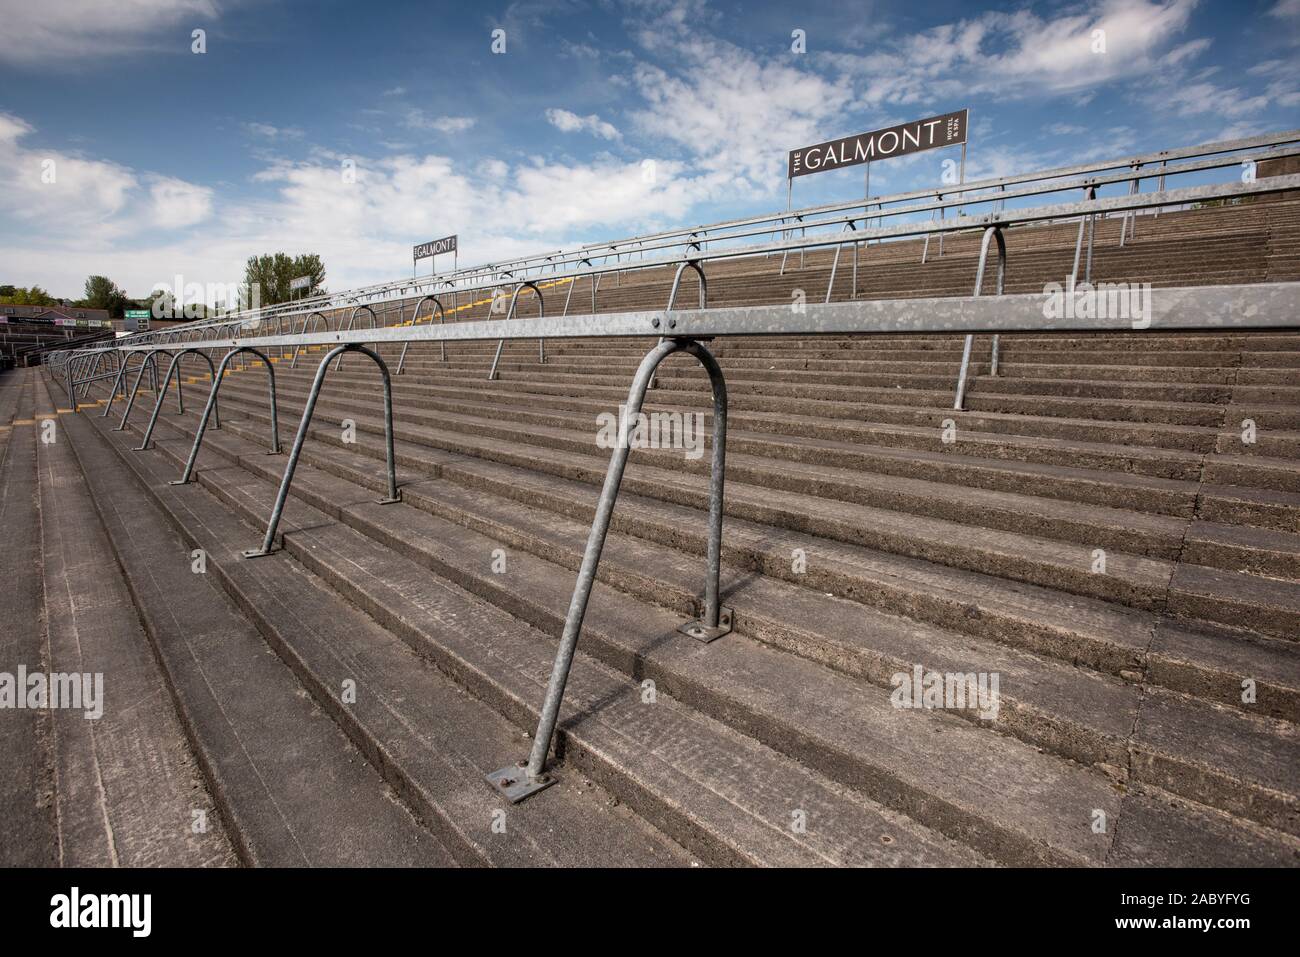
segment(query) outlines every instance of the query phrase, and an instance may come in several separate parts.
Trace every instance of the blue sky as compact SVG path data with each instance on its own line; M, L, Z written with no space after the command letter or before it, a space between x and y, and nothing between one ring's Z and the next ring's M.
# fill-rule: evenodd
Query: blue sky
M319 251L334 289L408 275L412 243L458 232L462 264L779 208L785 203L784 162L788 148L964 107L972 109L969 179L1300 126L1300 1L1116 0L1023 4L895 2L711 3L694 0L534 0L505 4L298 2L291 0L0 0L0 280L76 296L87 273L104 273L140 297L160 282L235 283L249 254ZM872 165L872 193L936 185L945 154L937 152ZM850 198L862 192L861 168L802 178L795 186L798 204ZM492 30L505 30L505 53L492 53ZM792 50L794 30L805 31L806 51ZM206 53L193 52L195 29L204 31ZM1095 30L1104 30L1105 52L1093 52Z

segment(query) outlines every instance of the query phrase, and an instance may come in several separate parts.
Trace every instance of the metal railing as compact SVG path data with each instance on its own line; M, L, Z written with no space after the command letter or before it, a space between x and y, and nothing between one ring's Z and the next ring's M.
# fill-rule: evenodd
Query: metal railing
M1002 213L1006 201L1063 192L1087 191L1110 185L1127 185L1134 195L1143 180L1157 179L1162 193L1166 177L1220 169L1246 163L1300 155L1300 137L1299 129L1017 175L755 216L525 257L507 263L487 264L420 279L409 278L234 314L223 319L187 324L183 329L282 315L300 316L342 308L357 302L386 303L443 291L484 291L515 286L530 269L558 281L575 274L575 267L589 267L577 275L590 275L604 252L600 273L619 273L686 259L706 241L717 244L774 234L793 239L792 224L805 238L809 229L826 228L842 231L853 222L964 210L968 206L993 203ZM680 250L680 257L646 259L646 253ZM873 235L856 237L859 244L884 237ZM636 251L642 258L624 262L621 257ZM914 203L894 210L883 207L898 203ZM1264 151L1243 155L1239 151L1265 147ZM787 248L802 252L804 247L795 243ZM170 330L141 336L177 334ZM967 222L969 218L960 215L954 222ZM1192 160L1171 166L1171 160ZM1087 175L1087 179L1060 180Z
M118 429L125 427L146 371L152 374L157 392L154 422L183 355L223 353L181 482L189 482L225 370L234 356L256 355L270 368L269 350L321 346L329 348L317 367L261 546L243 553L250 559L274 553L279 522L330 363L351 351L365 354L377 365L382 379L388 504L401 501L395 464L391 378L378 346L430 342L566 338L658 337L641 362L630 386L624 415L639 413L657 366L668 356L683 351L695 357L709 373L713 407L713 464L709 489L709 534L700 617L681 625L683 633L705 642L730 632L733 616L721 603L719 580L724 501L727 394L723 373L705 342L727 336L961 332L967 336L957 390L959 408L966 387L974 335L996 336L1009 332L1080 332L1133 331L1130 319L1088 309L1045 310L1043 295L1004 295L1007 259L1003 230L1011 224L1143 210L1206 200L1237 198L1300 189L1300 174L1253 182L1194 187L966 217L858 230L855 239L939 235L980 228L983 232L974 296L923 299L847 301L818 304L677 309L675 299L685 268L698 272L704 307L706 264L714 259L769 255L842 244L842 234L789 237L777 242L740 247L708 248L693 242L684 257L637 260L635 268L677 265L668 309L513 321L513 308L505 318L465 323L427 323L364 329L338 328L294 332L293 314L281 313L271 322L237 320L172 331L150 342L120 341L113 346L55 353L47 364L75 406L90 382L113 377L108 410L124 382L133 354L142 358ZM622 428L610 460L528 759L489 774L489 781L509 800L518 801L554 782L545 769L565 688L630 449L627 430ZM1153 290L1143 330L1300 329L1300 282ZM997 295L982 296L987 255L994 240L999 248ZM568 277L599 276L618 267L589 264L568 272ZM273 417L272 453L279 449L275 423L275 379L268 376ZM160 389L157 385L158 355L173 357ZM1065 296L1087 296L1087 291L1070 288ZM178 409L184 408L177 379Z
M701 614L678 629L695 640L710 641L730 632L735 615L721 604L720 569L724 509L727 396L724 375L705 342L723 336L934 333L957 331L998 335L1009 332L1109 332L1133 330L1130 320L1082 309L1064 309L1049 317L1040 295L981 296L979 284L974 296L931 299L856 301L809 305L797 312L784 305L642 312L534 320L529 329L507 319L455 325L435 324L334 332L335 346L320 360L261 547L243 553L250 558L273 553L276 531L322 385L333 359L350 350L369 355L383 378L388 504L400 501L395 469L391 385L385 363L361 339L388 342L549 338L636 337L663 335L641 361L629 389L625 415L632 418L640 411L651 376L662 360L679 351L692 355L707 369L713 393L713 453L709 492L708 540ZM490 773L486 779L507 799L514 803L551 785L556 778L546 770L565 689L630 450L627 428L623 428L612 452L548 684L532 749L527 759ZM1300 282L1233 286L1187 287L1154 290L1144 330L1201 330L1300 329ZM303 344L326 344L331 333L302 333L205 342L206 346L229 349L221 367L240 349L258 350ZM72 375L77 356L67 355L48 366L71 397L81 384ZM206 410L180 482L189 481L206 417ZM1005 271L1004 248L999 241L999 288ZM1001 233L994 225L985 233L984 248ZM217 375L208 401L211 410L222 376ZM148 357L166 349L155 347Z

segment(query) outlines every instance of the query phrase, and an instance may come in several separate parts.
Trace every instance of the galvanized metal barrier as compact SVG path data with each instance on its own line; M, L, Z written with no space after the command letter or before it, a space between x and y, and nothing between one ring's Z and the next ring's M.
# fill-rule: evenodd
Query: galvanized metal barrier
M543 293L538 285L530 279L515 285L506 316L506 320L510 320L515 316L519 295L522 289L526 287L532 289L537 298L539 306L539 319L545 316ZM501 338L498 342L491 367L487 378L491 381L498 379L498 367L502 355L505 338ZM545 338L538 337L539 351L538 363L545 363Z
M271 447L268 454L279 454L281 450L279 439L277 399L274 366L265 353L251 347L243 346L227 352L216 371L211 389L197 428L193 444L180 479L169 483L177 486L189 483L210 418L216 408L217 395L230 362L236 355L246 353L254 355L262 361L267 370L269 386L269 404L271 419Z
M675 300L681 284L682 277L686 269L691 268L696 274L699 281L698 308L703 309L707 307L707 278L703 269L696 259L681 263L675 273L665 309L669 311L675 310ZM656 383L656 374L652 371L647 387L653 389ZM658 341L661 345L665 340L665 336L661 334Z
M707 558L702 616L679 627L678 631L702 642L710 642L732 631L733 610L721 607L719 588L724 487L727 398L724 376L715 358L699 340L671 337L657 344L642 360L632 382L620 421L618 441L611 455L541 711L541 715L529 759L490 773L486 779L513 804L555 783L555 778L545 770L567 681L630 450L629 421L639 417L651 376L662 360L677 352L686 352L696 357L709 373L713 396L713 432Z
M139 447L134 451L143 451L147 449L162 406L168 385L175 374L176 379L178 414L184 414L183 402L179 372L179 363L184 356L192 354L197 355L205 360L214 381L214 391L219 380L210 356L205 352L197 348L187 348L173 354L161 387L158 391L155 406ZM220 428L220 415L217 409L216 416L216 428ZM124 414L123 427L126 419Z
M999 242L999 292L1004 291L1005 253L1000 222L985 229L975 294L969 297L815 304L796 312L785 305L688 310L658 310L556 319L537 319L527 330L505 320L204 341L201 347L256 350L297 344L333 346L320 362L260 549L245 551L247 558L268 555L274 550L275 536L323 381L332 360L348 350L365 353L377 364L383 377L388 495L384 503L398 502L393 441L391 382L382 358L364 344L505 339L668 336L643 358L631 383L618 438L609 462L528 758L488 775L491 785L508 800L518 801L551 785L555 777L546 769L565 690L632 443L629 423L638 418L653 371L667 356L683 351L695 356L707 370L712 385L713 424L707 553L701 615L678 629L696 641L712 641L731 630L735 614L721 604L720 570L724 499L727 393L722 371L704 343L717 336L934 333L959 330L997 335L1011 331L1132 331L1129 319L1067 308L1048 318L1041 295L982 296L982 279L990 242ZM1143 328L1153 330L1214 329L1300 329L1300 282L1153 290L1150 316ZM136 384L156 353L197 348L191 344L125 346L124 350L146 352ZM55 360L51 369L71 385L69 356ZM1300 187L1300 176L1277 185L1282 189ZM208 402L214 403L218 376Z
M388 496L380 501L380 505L401 502L400 492L397 486L394 449L391 380L387 366L378 353L360 343L350 342L336 347L329 351L321 361L312 384L272 512L261 548L247 550L242 554L246 559L270 555L274 550L274 540L319 395L330 361L349 352L359 352L371 358L379 368L382 377L388 489Z
M416 301L413 311L410 325L415 326L418 322L419 307L426 302L433 302L436 312L430 312L429 321L433 321L435 314L441 324L445 322L445 311L439 299L430 293ZM403 346L400 356L396 374L401 376L410 342L406 342ZM445 341L441 341L440 346L441 361L446 361L446 350Z
M1096 213L1080 217L1079 231L1076 240L1074 259L1069 281L1072 287L1076 282L1079 272L1085 226L1087 227L1088 239L1085 278L1085 282L1091 281ZM1085 192L1085 200L1096 200L1096 187L1089 186Z
M310 324L316 319L324 326L325 330L329 330L329 323L327 318L319 311L314 311L304 318L302 332L306 333ZM301 346L295 346L290 364L290 368L296 368L296 364Z
M368 305L360 304L353 309L349 316L347 324L347 330L352 331L357 312L363 309L369 313L371 324L371 328L378 328L378 318L373 308ZM336 361L335 368L336 371L341 368L344 356L340 353Z
M157 361L156 357L158 353L168 351L163 347L157 347L148 352L138 372L120 422L113 431L124 431L134 404L146 367L149 367L152 359L153 379L153 388L157 392ZM177 404L179 413L183 412L183 405L178 382ZM159 391L160 402L164 393Z
M107 417L120 391L121 395L125 397L124 379L130 360L136 354L128 352L120 354L117 373L108 398L101 413L101 417ZM156 356L152 354L141 358L141 367L151 362L153 363L154 377L154 388L156 388L156 369L157 363Z
M980 255L973 296L978 298L982 293L982 284L989 246L990 238L996 239L998 250L998 267L996 295L1000 297L1005 293L1006 247L1001 227L996 225L986 228L982 238ZM963 410L972 350L975 337L973 333L968 333L965 338L954 403L953 410ZM992 344L991 375L997 375L998 363L999 337L994 333Z

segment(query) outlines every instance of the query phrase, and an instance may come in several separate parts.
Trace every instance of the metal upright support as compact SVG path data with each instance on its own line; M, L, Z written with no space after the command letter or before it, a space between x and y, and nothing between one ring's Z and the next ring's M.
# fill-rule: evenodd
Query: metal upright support
M313 320L318 320L324 327L325 331L329 331L329 323L327 318L320 312L316 311L304 318L303 327L300 334L305 334ZM291 369L296 368L296 363L301 346L296 344L290 364Z
M980 296L990 238L996 238L998 247L998 258L997 295L1001 296L1004 291L1006 260L1006 248L1001 226L995 225L987 228L983 236L973 296ZM963 410L974 335L968 334L965 340L953 410ZM998 350L998 335L993 338L993 366L995 375Z
M217 369L207 402L199 422L191 450L180 480L171 480L170 485L186 485L190 480L207 426L210 417L216 409L218 392L224 377L224 373L231 360L237 353L248 352L262 360L268 372L271 421L271 447L268 454L279 454L281 450L278 429L278 410L274 366L265 353L250 347L240 347L226 353Z
M781 266L779 271L779 275L784 275L786 268L789 251L788 248L783 251ZM796 222L802 223L803 219L802 215L797 214L793 217ZM801 248L801 261L800 266L803 267L803 254ZM789 232L789 236L793 236L794 230L793 227ZM806 228L805 233L806 236Z
M664 357L683 350L696 357L709 373L713 396L713 439L706 579L701 618L683 625L677 630L705 643L731 632L733 611L720 605L719 587L724 486L727 397L723 374L715 358L701 343L691 339L671 338L656 345L642 361L631 384L617 443L612 452L542 707L540 719L528 760L490 773L486 780L512 804L553 784L556 778L544 771L568 677L630 449L628 423L638 418L651 375Z
M154 387L156 391L156 376L157 354L166 350L160 349L152 349L146 354L129 395L119 426L114 427L113 431L121 431L125 429L136 398L141 381L147 368L154 368Z
M243 558L262 557L273 553L275 537L296 468L310 425L316 403L331 360L344 352L359 352L371 358L379 368L382 378L384 402L384 414L388 491L387 497L378 501L380 505L401 502L400 492L397 488L392 417L392 392L390 375L386 365L378 353L361 344L345 344L336 347L326 354L318 367L304 410L261 548L244 550Z
M349 316L347 328L349 332L353 327L357 311L365 309L369 314L373 329L378 327L377 316L373 308L368 305L360 304L355 306ZM336 361L335 370L337 371L341 366L344 356L340 354Z
M531 280L525 280L515 286L505 319L508 321L515 316L519 294L523 288L528 287L534 291L539 303L539 318L544 318L544 299L541 290L536 283ZM498 378L498 366L503 350L505 339L500 339L498 343L488 378L490 381ZM539 363L545 363L544 339L539 338Z
M1084 214L1080 219L1079 229L1076 240L1076 246L1069 286L1073 287L1076 283L1079 272L1085 225L1088 227L1089 240L1087 266L1085 281L1090 281L1093 223L1096 214ZM1085 191L1085 199L1096 200L1096 190L1094 186L1089 186Z
M134 353L126 353L120 359L118 371L101 415L101 417L106 417L111 410L112 402L116 400L119 393L125 398L126 390L124 386L125 375L128 370L129 360Z
M825 304L830 302L840 256L842 245L837 245L836 247L824 302ZM856 227L851 219L845 225L841 232L845 232L856 231ZM856 241L854 245L855 252L854 275L854 296L850 298L855 298L856 294Z
M1129 240L1136 238L1136 210L1123 212L1122 216L1119 246L1123 247L1126 242L1126 230L1129 230ZM1140 179L1136 177L1130 181L1129 195L1136 195L1140 190ZM1142 164L1134 164L1132 168L1135 174L1140 170ZM1132 219L1132 225L1129 229L1130 215Z
M412 317L411 325L414 326L418 321L418 312L421 305L427 301L431 301L436 309L436 315L440 324L445 324L445 314L442 304L436 296L430 294L424 296L416 302ZM409 341L403 344L396 373L398 375L403 374L404 363L410 343ZM446 361L446 353L445 340L440 340L441 361ZM432 311L429 318L431 323L435 315Z
M675 299L680 287L682 276L687 267L693 269L699 278L699 309L705 309L707 302L707 279L702 267L697 260L689 260L680 264L676 270L665 310L670 312L675 306ZM649 381L648 388L653 389L656 384L656 374L652 372ZM665 342L665 338L662 334L658 340L659 345Z
M210 357L204 352L196 348L189 348L178 352L173 355L163 382L162 388L158 393L156 403L140 446L136 447L133 451L143 451L147 449L163 403L167 386L175 372L177 381L178 395L178 406L180 406L180 384L179 367L180 361L186 354L196 354L206 361L214 380L214 385L218 375ZM220 428L219 408L216 413L216 428ZM177 412L183 412L183 406Z

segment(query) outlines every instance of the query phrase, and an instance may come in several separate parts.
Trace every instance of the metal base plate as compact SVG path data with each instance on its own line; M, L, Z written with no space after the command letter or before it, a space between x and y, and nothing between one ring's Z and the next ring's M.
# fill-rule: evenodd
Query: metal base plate
M724 606L719 609L718 627L712 628L706 627L700 619L690 621L678 627L677 631L703 643L709 643L731 632L734 615L732 609Z
M188 480L182 480L179 479L175 480L169 480L168 484L172 486L181 486L190 484Z
M394 504L399 503L403 500L399 489L398 496L391 498L385 498L377 500L377 504Z
M257 549L247 549L242 552L242 558L249 559L268 556L274 553L275 549L268 551L264 551L259 548Z
M485 778L494 789L513 804L519 802L533 794L543 790L556 783L556 779L552 774L544 772L536 778L530 778L526 769L526 762L509 766L490 773Z

